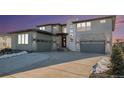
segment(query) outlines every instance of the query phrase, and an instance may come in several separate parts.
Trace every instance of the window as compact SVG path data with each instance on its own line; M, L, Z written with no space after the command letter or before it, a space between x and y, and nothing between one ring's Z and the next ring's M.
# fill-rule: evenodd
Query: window
M22 39L21 37L22 42L20 43L24 44L25 42L24 43L25 37L23 33L22 35Z
M41 27L38 29L42 30L45 30L45 27Z
M18 35L18 44L21 44L21 35Z
M42 27L39 27L40 30L42 30Z
M25 44L28 44L28 34L25 34Z
M57 29L57 26L53 26L53 29Z
M83 28L85 28L86 24L85 26L85 23L81 23Z
M80 28L81 27L81 23L78 23L77 26L77 28Z
M106 23L106 20L100 20L100 23Z
M81 23L78 23L77 26L77 30L80 31L87 31L91 30L91 22L85 22Z
M70 29L70 32L73 33L73 29Z
M74 32L74 28L70 28L70 33L73 33Z
M87 22L86 25L87 32L89 30L91 30L91 22Z
M74 28L72 27L70 27L70 34L69 32L71 38L72 37L74 36Z
M28 34L19 34L18 37L18 44L28 44Z
M63 33L67 33L66 28L65 26L63 29Z
M59 31L58 26L53 26L53 33L57 33ZM49 31L51 31L50 29Z
M87 27L91 27L91 22L88 22L86 23Z

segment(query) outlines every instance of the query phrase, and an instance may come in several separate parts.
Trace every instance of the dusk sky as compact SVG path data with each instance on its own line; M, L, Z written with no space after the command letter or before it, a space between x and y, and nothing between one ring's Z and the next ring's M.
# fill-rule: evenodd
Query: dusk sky
M79 18L77 19L82 20L101 17L103 16L99 15L89 15L91 16L85 15L0 15L0 32L1 34L13 31L25 29L29 28L33 28L37 25L51 23L66 23L68 19L73 18ZM122 16L117 16L116 18L116 22L115 31L113 33L113 40L118 39L124 39L124 14L123 16L121 15Z

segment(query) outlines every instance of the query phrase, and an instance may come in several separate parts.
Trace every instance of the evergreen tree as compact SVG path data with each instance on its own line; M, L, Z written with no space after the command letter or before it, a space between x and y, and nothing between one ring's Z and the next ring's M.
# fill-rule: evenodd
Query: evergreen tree
M118 43L114 45L112 51L113 52L111 56L112 68L113 74L116 75L124 75L124 55L122 49L119 44L120 43Z

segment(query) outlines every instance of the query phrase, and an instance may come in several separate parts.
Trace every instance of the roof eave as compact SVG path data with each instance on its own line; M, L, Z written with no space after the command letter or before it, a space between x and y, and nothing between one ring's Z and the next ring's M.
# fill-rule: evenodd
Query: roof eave
M46 31L35 29L28 29L24 30L16 31L8 33L9 34L15 34L22 33L31 32L44 33L42 34L52 35L52 33Z
M63 25L59 23L54 23L56 24L49 24L37 25L36 27L46 26L50 26L59 25Z

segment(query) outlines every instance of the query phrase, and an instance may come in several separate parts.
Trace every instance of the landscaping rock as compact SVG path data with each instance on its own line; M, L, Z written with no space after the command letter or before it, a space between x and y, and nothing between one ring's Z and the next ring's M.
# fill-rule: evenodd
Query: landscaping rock
M111 61L110 63L109 58L105 57L103 58L101 58L93 67L93 71L91 72L96 73L102 73L108 71L110 69Z

